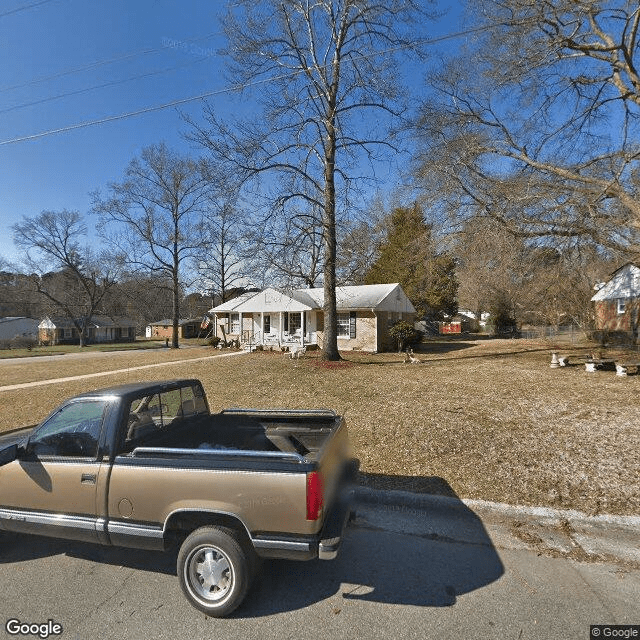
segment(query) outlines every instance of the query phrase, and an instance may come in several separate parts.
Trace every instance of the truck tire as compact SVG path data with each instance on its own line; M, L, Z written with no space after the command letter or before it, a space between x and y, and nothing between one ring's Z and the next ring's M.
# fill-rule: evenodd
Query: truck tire
M251 565L248 555L231 530L213 526L205 526L194 531L184 541L177 556L177 575L184 594L192 605L209 616L222 617L229 614L239 606L246 596L252 578Z

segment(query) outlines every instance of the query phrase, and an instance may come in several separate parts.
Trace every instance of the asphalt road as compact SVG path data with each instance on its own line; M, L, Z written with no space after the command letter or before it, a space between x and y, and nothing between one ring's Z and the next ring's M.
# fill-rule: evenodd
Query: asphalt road
M175 575L175 555L115 549L47 539L7 536L0 544L0 603L3 633L7 619L14 618L27 623L43 623L50 619L63 626L63 639L110 638L144 639L218 638L251 640L269 638L347 638L494 639L501 638L549 640L589 638L589 624L640 624L640 570L621 561L587 562L549 556L503 534L495 536L473 511L459 502L453 515L442 512L443 525L435 527L423 510L367 504L347 531L340 555L334 562L304 562L266 561L245 603L227 620L210 619L189 606L181 594Z

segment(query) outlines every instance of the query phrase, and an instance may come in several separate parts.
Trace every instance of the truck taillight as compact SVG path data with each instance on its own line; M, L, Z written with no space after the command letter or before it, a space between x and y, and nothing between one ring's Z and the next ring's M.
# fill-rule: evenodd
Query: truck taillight
M314 521L318 519L323 505L323 486L322 477L319 472L314 471L307 474L306 512L306 516L307 520Z

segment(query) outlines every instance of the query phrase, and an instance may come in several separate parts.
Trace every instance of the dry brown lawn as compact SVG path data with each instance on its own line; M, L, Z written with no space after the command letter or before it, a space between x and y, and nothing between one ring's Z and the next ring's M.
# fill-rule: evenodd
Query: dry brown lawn
M0 431L37 422L64 398L86 390L127 381L187 377L202 379L214 411L228 406L330 408L346 415L355 452L361 461L362 481L371 485L423 491L453 492L459 496L519 504L575 508L591 513L640 514L640 431L637 420L640 376L621 378L610 372L585 373L584 365L550 370L550 347L521 340L459 341L428 344L419 365L404 365L397 354L343 354L347 361L328 366L312 355L296 362L278 353L260 353L175 365L167 361L211 355L211 349L129 353L103 358L11 363L0 366L0 386L150 364L165 358L166 367L12 391L0 391Z

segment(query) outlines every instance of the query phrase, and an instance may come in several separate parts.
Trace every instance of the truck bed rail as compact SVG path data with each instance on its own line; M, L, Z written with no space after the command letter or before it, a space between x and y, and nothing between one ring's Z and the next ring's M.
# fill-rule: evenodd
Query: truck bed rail
M305 409L301 410L283 409L256 409L234 408L229 408L220 412L224 415L238 415L262 417L276 417L280 416L295 417L302 417L307 418L311 417L331 419L335 419L339 416L335 411L327 409Z
M157 447L136 447L132 452L133 457L154 456L169 456L180 455L222 457L228 456L258 458L266 458L282 460L288 460L300 463L307 463L305 457L298 453L292 452L258 451L235 449L196 449Z

